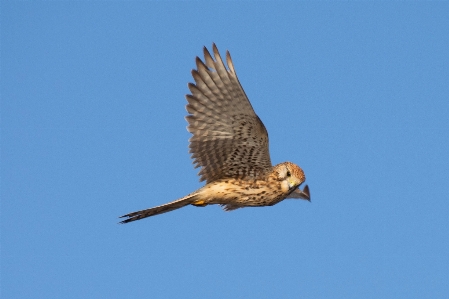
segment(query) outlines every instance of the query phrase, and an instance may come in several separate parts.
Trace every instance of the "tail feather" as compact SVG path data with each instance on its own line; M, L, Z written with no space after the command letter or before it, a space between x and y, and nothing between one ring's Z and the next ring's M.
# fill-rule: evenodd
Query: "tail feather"
M175 210L183 207L193 203L197 194L198 193L193 193L179 199L162 205L147 209L134 212L121 216L119 217L122 218L129 217L119 223L123 224L142 219L148 217L161 214Z

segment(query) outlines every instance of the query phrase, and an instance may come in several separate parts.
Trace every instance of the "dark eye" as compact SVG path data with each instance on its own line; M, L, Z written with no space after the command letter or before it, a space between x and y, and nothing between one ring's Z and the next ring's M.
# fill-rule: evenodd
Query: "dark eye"
M290 171L287 171L287 175L286 173L287 177L288 177L292 176L291 175Z

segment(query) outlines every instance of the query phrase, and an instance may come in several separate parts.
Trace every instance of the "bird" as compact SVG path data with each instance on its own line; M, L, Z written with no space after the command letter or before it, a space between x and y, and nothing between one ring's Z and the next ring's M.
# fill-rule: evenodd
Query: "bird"
M195 168L199 168L200 181L207 181L204 186L186 196L171 202L151 208L134 212L121 216L123 224L172 211L190 205L201 207L216 204L221 205L226 212L245 207L273 206L287 198L296 198L310 201L310 193L307 184L302 190L298 187L306 180L304 172L299 166L291 162L285 162L272 166L269 151L268 133L264 125L254 110L238 79L229 51L226 51L226 66L214 42L212 46L213 55L203 46L204 61L196 56L196 69L192 70L192 75L195 82L187 84L191 94L186 95L187 102L186 109L189 114L185 117L188 123L187 130L193 135L189 140L189 149Z

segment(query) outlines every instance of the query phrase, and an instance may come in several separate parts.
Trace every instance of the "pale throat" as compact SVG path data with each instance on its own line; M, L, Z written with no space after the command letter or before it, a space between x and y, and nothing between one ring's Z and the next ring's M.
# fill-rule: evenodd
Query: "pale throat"
M288 192L290 189L289 185L287 180L283 180L281 183L281 188L282 192L287 193L288 193Z

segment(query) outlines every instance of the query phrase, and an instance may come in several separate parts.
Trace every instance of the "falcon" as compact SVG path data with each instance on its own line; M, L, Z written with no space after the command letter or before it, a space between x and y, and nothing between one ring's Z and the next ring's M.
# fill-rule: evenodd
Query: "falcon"
M255 112L238 79L229 51L226 52L226 67L215 44L212 45L213 55L204 47L204 61L196 57L197 70L191 70L195 83L188 84L191 94L186 95L187 103L187 130L194 135L189 140L190 153L196 168L201 167L199 173L200 181L207 181L203 187L177 200L155 207L130 213L120 217L125 219L120 223L126 223L172 211L190 205L201 207L213 204L219 204L227 211L245 207L253 207L272 206L287 198L297 198L310 201L310 193L307 184L302 191L299 187L305 180L305 174L299 166L290 162L284 162L273 166L270 160L268 134L264 125Z

